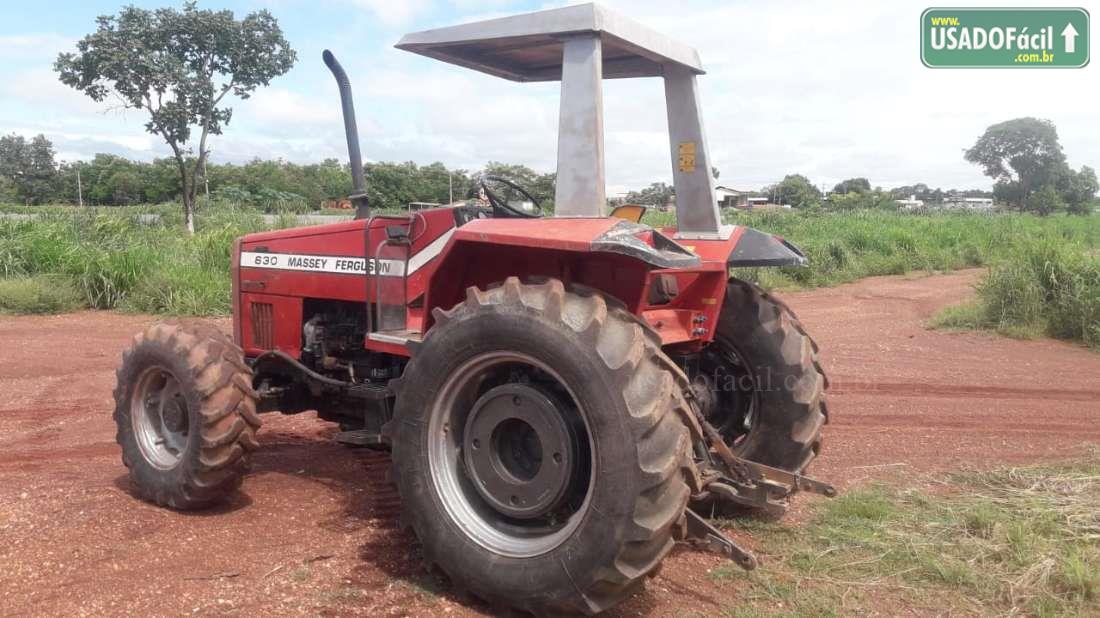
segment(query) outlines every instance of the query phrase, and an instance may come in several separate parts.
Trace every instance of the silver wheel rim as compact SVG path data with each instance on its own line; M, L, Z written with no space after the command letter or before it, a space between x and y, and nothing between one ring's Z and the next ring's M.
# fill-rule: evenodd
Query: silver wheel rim
M507 351L482 353L467 361L449 376L432 404L428 430L431 437L427 454L433 488L451 519L473 541L492 552L509 557L526 558L546 553L559 546L576 531L584 517L592 497L595 475L595 451L584 409L572 391L559 375L544 363L526 354ZM506 365L526 365L552 378L567 392L583 426L584 435L579 438L590 454L587 479L577 479L585 486L583 498L567 520L553 527L525 528L494 511L483 499L466 476L461 444L466 417L473 402L469 397L491 371Z
M143 457L149 464L159 469L171 469L178 464L187 446L190 433L188 408L178 381L170 372L158 366L146 368L138 378L131 399L130 414L134 436Z

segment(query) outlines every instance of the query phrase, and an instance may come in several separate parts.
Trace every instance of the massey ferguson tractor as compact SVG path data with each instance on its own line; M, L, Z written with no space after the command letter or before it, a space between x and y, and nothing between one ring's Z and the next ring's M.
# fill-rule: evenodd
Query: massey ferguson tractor
M405 523L417 535L426 562L447 574L455 586L493 604L540 614L603 611L639 589L677 541L694 542L751 569L757 560L706 520L736 507L782 513L796 491L835 495L833 488L801 474L820 450L827 384L814 343L790 308L749 282L730 277L731 268L805 265L805 256L789 242L768 233L720 222L696 81L703 71L696 51L598 5L586 4L405 35L396 47L513 81L561 81L556 187L552 216L526 189L505 178L481 177L481 199L398 215L369 213L349 80L330 51L322 57L339 84L357 211L353 221L246 235L232 247L233 337L209 326L160 322L137 336L118 370L116 434L136 492L158 505L191 510L217 503L240 486L264 411L311 412L340 426L339 442L390 450ZM664 79L678 226L658 229L642 224L636 207L606 213L602 79L639 77Z

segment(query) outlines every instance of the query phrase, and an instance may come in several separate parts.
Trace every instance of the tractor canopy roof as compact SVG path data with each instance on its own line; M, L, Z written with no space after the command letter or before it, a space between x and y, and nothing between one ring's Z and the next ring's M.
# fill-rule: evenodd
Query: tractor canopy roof
M704 74L696 49L665 36L633 20L597 4L579 5L423 31L406 35L396 44L398 48L515 81L559 81L562 75L564 41L572 36L597 34L602 41L602 78L654 77L663 75L663 65L677 64L696 74Z

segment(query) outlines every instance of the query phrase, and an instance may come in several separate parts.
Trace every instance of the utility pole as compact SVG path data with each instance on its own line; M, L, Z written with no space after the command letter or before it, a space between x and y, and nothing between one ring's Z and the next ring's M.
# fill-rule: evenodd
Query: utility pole
M453 171L448 169L448 175L449 197L449 204L454 204L453 193Z
M77 176L78 192L78 205L83 208L82 191L82 185L81 181L80 170L77 166L76 172Z

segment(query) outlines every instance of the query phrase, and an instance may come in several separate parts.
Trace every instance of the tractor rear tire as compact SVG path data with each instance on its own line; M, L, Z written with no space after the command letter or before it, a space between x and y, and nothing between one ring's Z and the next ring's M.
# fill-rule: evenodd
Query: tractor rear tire
M741 280L731 279L727 288L726 298L720 313L714 345L732 346L751 370L757 406L753 424L742 441L733 446L735 452L746 459L793 472L805 471L822 447L821 429L828 419L825 396L828 382L818 357L818 347L796 316L783 302L755 285Z
M489 290L468 289L466 300L448 311L435 310L435 323L396 384L397 404L392 424L394 475L402 500L403 520L419 538L426 563L443 571L460 591L472 593L499 608L519 609L539 615L577 612L592 614L608 609L640 588L670 550L690 494L686 478L692 466L689 432L678 415L687 412L680 385L687 381L660 348L659 339L615 300L586 289L565 289L558 279L525 286L514 277ZM500 404L497 419L518 413L521 398L540 399L544 406L527 420L537 426L542 418L570 417L576 458L566 446L564 461L588 462L574 469L568 485L574 493L544 520L503 514L510 505L483 497L489 489L477 468L475 450L485 451L488 440L470 442L473 434L485 408ZM535 475L563 460L540 440ZM522 442L501 434L513 446L500 452L498 461L511 460ZM508 398L501 403L494 394L503 392Z
M135 337L131 348L125 352L117 376L115 419L123 463L128 467L134 491L145 500L163 506L184 510L203 508L224 500L240 486L247 464L246 454L258 446L254 435L260 425L252 382L252 371L245 362L241 351L220 329L200 323L157 323Z

